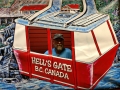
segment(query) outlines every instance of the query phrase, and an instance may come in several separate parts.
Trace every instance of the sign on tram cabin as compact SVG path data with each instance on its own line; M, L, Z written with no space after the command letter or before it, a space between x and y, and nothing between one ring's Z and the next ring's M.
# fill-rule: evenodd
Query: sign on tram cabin
M107 72L110 68L112 64L117 51L119 45L114 31L108 15L100 13L96 10L96 6L95 5L94 0L81 0L83 7L81 12L78 7L82 6L81 5L69 4L65 6L62 9L62 0L50 0L48 6L41 10L28 16L16 19L16 24L14 38L13 50L18 63L21 74L28 76L31 78L37 78L51 82L75 88L82 89L90 89L94 88L97 84ZM71 59L54 56L52 54L53 42L52 44L53 37L55 33L59 33L63 34L64 38L64 47L70 49L72 53L72 57ZM48 49L48 55L44 54Z

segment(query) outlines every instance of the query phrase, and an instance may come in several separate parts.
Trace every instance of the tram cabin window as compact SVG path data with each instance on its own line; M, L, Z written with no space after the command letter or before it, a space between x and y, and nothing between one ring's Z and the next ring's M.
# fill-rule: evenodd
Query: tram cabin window
M47 37L48 39L47 34L47 29L43 28L33 27L29 27L29 34L30 46L30 50L33 52L44 54L45 51L48 50L48 42Z
M58 30L51 30L51 34L52 46L52 55L58 57L70 59L72 59L72 53L71 55L72 51L72 49L71 46L72 48L71 41L72 41L71 38L71 32L70 31Z
M30 50L33 52L39 53L41 54L50 55L49 51L53 51L52 52L51 54L56 57L70 59L72 58L71 43L71 33L70 31L58 30L50 30L51 34L50 32L51 36L50 34L51 37L49 39L48 35L49 36L47 31L48 30L44 28L30 27L29 30L30 48ZM51 48L50 48L51 50L48 49L49 45L50 47L48 40L51 42Z

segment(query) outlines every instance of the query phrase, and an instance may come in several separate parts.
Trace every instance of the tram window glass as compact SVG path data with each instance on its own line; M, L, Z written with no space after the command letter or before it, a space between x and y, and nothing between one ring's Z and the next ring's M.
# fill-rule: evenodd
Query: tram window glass
M51 30L51 36L52 40L51 38L52 42L52 55L57 57L71 59L72 58L72 54L70 53L72 53L72 49L71 46L72 48L71 41L72 43L71 38L71 32L70 31L58 30ZM54 45L58 45L57 47L58 49L58 46L61 50L62 47L61 46L59 47L59 45L57 44L61 44L59 42L55 42L55 38L57 38L55 35L58 35L58 38L59 38L59 34L63 35L63 40L64 38L63 43L63 45L66 50L65 51L63 50L64 51L59 53L61 54L59 54L55 52L55 48L56 46ZM67 51L67 55L66 53ZM58 41L59 41L60 40L58 40ZM64 54L64 52L65 52L65 53Z
M31 27L29 27L29 34L30 46L30 50L33 52L44 54L45 51L48 50L48 41L47 37L48 39L47 34L47 29L43 28Z
M75 10L76 12L80 11L81 13L83 10L83 0L62 0L62 9L60 10L64 11L68 10L66 11L71 11ZM78 7L76 9L72 9L72 6L73 7ZM71 8L67 8L69 7L67 6L68 4Z

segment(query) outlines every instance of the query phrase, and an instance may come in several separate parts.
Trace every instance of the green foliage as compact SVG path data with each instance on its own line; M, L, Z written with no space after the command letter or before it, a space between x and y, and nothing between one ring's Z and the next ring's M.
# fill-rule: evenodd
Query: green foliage
M0 29L2 29L6 27L8 25L0 25Z
M118 10L119 6L119 0L117 2L114 0L94 0L96 5L97 10L100 12L107 14L109 14L111 22L112 22L114 29L118 31L119 29L120 31L120 18L117 12L118 12L119 8ZM82 0L63 0L62 5L63 6L67 5L68 4L79 4L80 6L80 11L84 10L83 9L83 7Z
M5 47L5 45L0 42L0 48L3 47Z
M13 4L15 0L0 0L0 8L8 8Z
M95 0L97 10L100 12L107 14L109 14L110 18L111 21L114 29L116 31L120 30L120 18L118 14L119 6L119 0L118 1L112 0Z
M94 0L96 4L96 8L99 10L109 4L112 0Z

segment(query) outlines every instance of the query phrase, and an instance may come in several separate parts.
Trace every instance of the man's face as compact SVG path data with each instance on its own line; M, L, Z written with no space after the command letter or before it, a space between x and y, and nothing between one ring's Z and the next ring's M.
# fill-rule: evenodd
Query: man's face
M56 38L58 39L54 39L53 42L54 47L59 51L63 50L64 46L64 40L60 38Z

